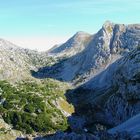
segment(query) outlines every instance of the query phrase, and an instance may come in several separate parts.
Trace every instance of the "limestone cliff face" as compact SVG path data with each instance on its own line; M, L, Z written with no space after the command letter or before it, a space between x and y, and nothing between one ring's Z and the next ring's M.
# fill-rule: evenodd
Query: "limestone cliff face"
M79 87L75 90L66 94L70 102L71 100L72 104L74 104L76 111L75 117L76 116L82 116L82 118L84 118L85 123L82 127L86 127L91 131L92 131L92 127L97 123L98 123L108 128L113 127L118 125L139 113L140 113L140 107L139 109L140 103L140 53L140 49L138 46L138 48L129 53L111 65L104 71L83 85Z
M119 24L115 24L107 21L97 33L93 35L89 35L84 33L79 33L74 36L68 41L64 44L60 46L55 48L50 51L52 55L60 57L60 55L62 59L64 56L66 60L60 61L52 67L41 69L39 69L37 74L44 74L44 77L52 77L60 80L67 81L72 81L76 84L89 80L92 77L96 75L106 68L109 64L113 63L116 60L121 57L128 52L136 47L140 44L140 25L138 24L129 25ZM71 51L72 53L74 55L71 55ZM76 51L79 50L81 51Z

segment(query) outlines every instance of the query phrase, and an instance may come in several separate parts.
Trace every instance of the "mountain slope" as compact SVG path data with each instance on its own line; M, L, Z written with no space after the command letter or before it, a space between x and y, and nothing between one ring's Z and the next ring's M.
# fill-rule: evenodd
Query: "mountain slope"
M4 119L4 121L10 125L12 129L20 130L23 134L30 133L28 134L35 133L33 134L42 133L51 133L56 131L62 129L62 130L67 129L67 124L66 117L70 115L74 111L72 106L68 104L64 96L65 91L71 87L67 84L62 82L51 79L43 79L45 80L35 79L31 74L32 70L37 70L37 68L48 65L53 65L51 64L56 63L54 58L48 56L46 52L40 53L39 52L21 48L5 40L0 39L0 118ZM12 133L17 132L13 130L7 132L2 126L2 131L0 128L0 139L7 139L8 135L9 137L11 132L11 140L14 139ZM15 133L15 137L20 135ZM5 135L2 134L5 133Z
M68 52L66 48L71 48L73 51L75 47L69 43L65 43L64 45L58 47L53 50L50 51L53 52L61 52L62 56L66 56L65 59L60 60L60 61L51 67L44 67L39 69L35 74L36 77L40 77L41 74L41 78L50 77L60 80L67 81L72 81L76 84L78 84L96 75L103 70L110 64L114 62L116 60L121 57L126 53L138 46L140 43L140 25L138 24L129 25L119 24L114 24L110 22L106 22L103 26L97 33L92 36L88 43L86 47L82 47L79 45L76 47L83 51L78 52L76 50L73 56L69 55L67 58L67 54L71 53L72 52L68 49ZM85 38L84 36L83 38L79 41L84 42ZM71 38L70 41L72 40Z
M39 52L27 49L24 49L17 46L8 41L1 39L0 40L0 79L2 80L6 80L14 82L19 81L23 79L28 79L33 78L31 75L30 70L37 70L38 67L40 67L48 65L49 63L53 63L54 60L50 57L48 57L46 53L39 53Z
M76 34L67 41L64 44L60 45L57 46L57 45L48 51L49 54L54 56L55 57L70 57L80 52L85 49L88 44L92 38L92 35L89 34L84 32L77 32Z
M107 128L113 127L118 125L139 113L140 113L140 107L139 109L140 101L139 91L140 87L140 49L138 46L138 48L129 53L122 58L117 61L109 66L107 69L83 85L71 92L68 92L66 95L69 101L75 106L76 116L82 116L83 120L80 129L83 129L85 126L90 132L94 131L94 127L98 124L99 124L104 127ZM73 126L73 120L72 122L71 120L72 124ZM78 123L78 118L77 121Z
M112 133L120 132L125 131L126 131L130 133L136 134L139 133L140 129L140 114L137 114L137 115L131 118L125 122L112 129L111 129L107 132Z

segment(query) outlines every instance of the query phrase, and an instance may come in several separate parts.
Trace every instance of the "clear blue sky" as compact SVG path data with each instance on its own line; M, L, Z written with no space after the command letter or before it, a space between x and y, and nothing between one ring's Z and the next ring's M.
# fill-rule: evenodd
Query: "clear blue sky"
M59 42L61 43L78 31L85 31L91 33L97 32L101 27L103 23L107 20L117 23L123 23L127 24L132 23L140 23L140 0L0 0L0 37L7 39L24 47L36 48L40 50L46 50L54 44Z

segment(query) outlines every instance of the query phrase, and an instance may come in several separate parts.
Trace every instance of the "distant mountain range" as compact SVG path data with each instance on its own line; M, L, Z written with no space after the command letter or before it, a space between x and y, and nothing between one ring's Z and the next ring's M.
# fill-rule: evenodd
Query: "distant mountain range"
M43 139L50 140L69 139L78 140L86 139L89 140L93 139L97 140L102 139L113 140L117 138L120 139L132 139L137 137L140 138L139 134L140 128L136 123L139 123L140 105L140 24L130 24L132 25L117 24L107 21L98 32L92 35L84 32L78 32L62 45L56 45L48 51L40 53L39 52L21 48L3 39L0 40L0 79L5 80L13 84L23 81L36 81L42 85L38 87L42 91L47 79L51 78L55 81L47 82L47 91L55 82L59 88L53 91L51 96L52 100L50 104L62 112L61 117L68 116L68 122L70 126L69 131L59 133L49 136ZM56 94L59 90L60 86L63 89L62 83L64 86L66 98L64 95ZM69 106L66 100L74 106L75 111L73 114L69 113ZM0 102L4 101L0 98ZM36 94L40 96L40 93ZM53 94L55 95L53 99Z

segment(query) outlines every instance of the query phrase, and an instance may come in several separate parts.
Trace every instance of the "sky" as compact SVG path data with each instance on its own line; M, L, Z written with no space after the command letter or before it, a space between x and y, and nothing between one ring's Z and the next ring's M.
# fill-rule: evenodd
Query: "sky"
M0 0L0 38L8 40L22 47L27 48L33 49L41 51L45 51L47 50L56 44L60 44L64 42L72 36L78 31L84 31L92 34L97 32L102 26L105 21L109 20L115 23L122 23L127 24L136 23L140 23L140 0Z

